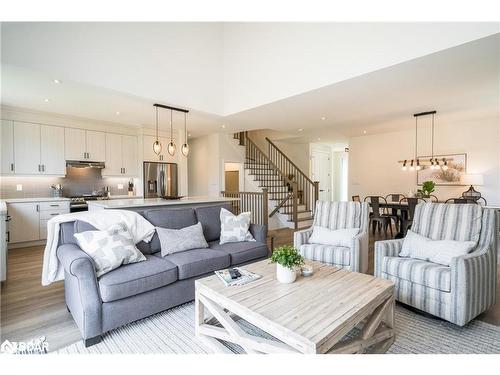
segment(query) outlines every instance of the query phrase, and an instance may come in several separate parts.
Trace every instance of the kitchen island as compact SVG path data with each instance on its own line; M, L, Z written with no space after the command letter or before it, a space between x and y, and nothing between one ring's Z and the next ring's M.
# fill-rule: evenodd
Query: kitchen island
M89 211L93 210L112 209L123 209L137 211L163 206L176 207L191 205L192 206L201 206L234 201L238 200L237 198L233 198L198 196L193 197L186 197L174 200L170 200L159 198L122 199L89 201L87 202Z

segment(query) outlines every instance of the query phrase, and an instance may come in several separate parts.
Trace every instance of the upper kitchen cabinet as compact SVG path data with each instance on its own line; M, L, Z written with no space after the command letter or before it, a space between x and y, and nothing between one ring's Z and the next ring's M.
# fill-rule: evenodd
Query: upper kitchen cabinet
M138 161L137 140L137 136L122 135L110 133L106 133L106 154L105 167L102 171L102 176L109 176L136 177L138 174Z
M65 160L80 160L100 162L104 162L106 158L106 154L105 150L106 146L106 136L104 132L95 131L72 128L65 128Z
M65 137L64 128L55 126L40 125L40 155L41 173L51 175L66 175L65 150L64 143Z
M91 161L100 162L105 162L106 158L106 154L105 150L106 146L106 137L104 132L87 130L85 139L86 143L87 160Z
M64 128L55 126L40 125L38 124L13 121L13 150L14 160L13 165L14 173L20 175L65 175L66 171L65 167L64 150Z
M143 154L144 161L159 162L165 162L176 163L177 161L176 156L172 157L167 151L167 146L171 139L164 137L159 137L162 147L162 149L159 155L155 154L153 150L153 144L157 138L155 136L145 135L143 137L143 144L144 156ZM178 153L175 154L178 155Z
M1 120L1 130L0 134L1 138L1 158L0 173L6 175L15 173L14 166L14 143L13 122L9 120Z
M14 122L14 168L16 174L28 174L37 175L41 174L40 151L41 147L40 142L40 125L38 124L21 122Z

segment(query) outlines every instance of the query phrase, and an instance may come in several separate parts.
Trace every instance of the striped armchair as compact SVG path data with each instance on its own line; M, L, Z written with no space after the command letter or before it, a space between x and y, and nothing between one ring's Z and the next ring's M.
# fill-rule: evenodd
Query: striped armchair
M347 247L313 244L309 244L308 241L312 233L312 227L308 229L300 231L294 233L294 245L306 259L314 260L344 268L352 271L366 273L368 269L368 239L369 211L367 203L353 202L337 202L317 201L314 221L312 226L319 226L328 228L332 230L350 228L360 228L360 232L352 241L351 246Z
M464 256L455 257L449 267L425 261L398 256L404 239L375 242L375 276L394 281L397 300L456 324L462 326L492 306L495 302L496 272L497 263L495 214L493 210L484 208L474 204L461 204L457 205L429 203L417 205L411 230L434 240L477 241L475 250Z

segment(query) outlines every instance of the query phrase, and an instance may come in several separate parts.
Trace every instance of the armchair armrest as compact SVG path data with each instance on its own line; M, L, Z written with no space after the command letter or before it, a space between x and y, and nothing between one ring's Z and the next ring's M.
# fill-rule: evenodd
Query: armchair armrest
M307 244L309 239L312 234L313 230L312 228L311 228L303 230L294 232L294 247L299 250L300 246L304 244Z
M267 226L256 224L251 224L249 228L249 230L252 235L256 241L266 244L267 242L267 235L268 231Z
M64 268L65 272L65 293L66 303L70 310L72 315L80 330L84 339L96 337L102 333L102 300L100 294L93 261L90 256L74 244L67 243L58 247L57 252L57 256Z
M350 248L351 252L351 262L350 260L351 267L351 271L365 273L367 273L368 269L368 262L369 240L369 235L367 231L362 232L357 234L352 240Z
M382 268L382 264L383 258L387 256L390 257L397 257L401 250L404 239L398 239L394 240L376 241L374 247L374 253L375 258L374 267L374 275L381 278Z
M471 253L461 256L453 258L451 264L451 285L453 312L455 315L454 320L460 325L464 325L482 312L488 309L495 303L496 289L496 279L497 269L495 247L490 244L479 247Z

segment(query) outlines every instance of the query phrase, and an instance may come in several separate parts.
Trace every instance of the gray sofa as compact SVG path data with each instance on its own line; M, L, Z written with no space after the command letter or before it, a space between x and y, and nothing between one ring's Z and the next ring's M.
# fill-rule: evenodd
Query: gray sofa
M174 229L178 229L201 222L205 238L209 244L209 248L190 250L161 257L159 240L156 233L150 243L141 242L137 246L146 257L146 261L122 266L98 278L96 276L92 259L80 249L73 234L79 232L96 229L86 223L79 221L61 224L57 255L65 270L65 297L67 306L80 330L86 347L100 342L102 334L120 326L176 306L194 299L194 280L212 274L216 270L250 263L269 257L269 251L266 244L267 228L259 225L251 224L250 231L257 242L248 242L219 244L220 230L220 222L219 215L221 206L231 211L231 205L219 205L191 208L167 208L151 209L139 213L156 226Z

